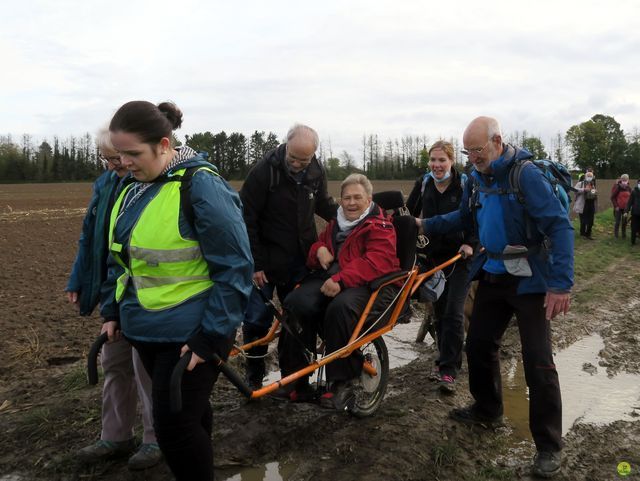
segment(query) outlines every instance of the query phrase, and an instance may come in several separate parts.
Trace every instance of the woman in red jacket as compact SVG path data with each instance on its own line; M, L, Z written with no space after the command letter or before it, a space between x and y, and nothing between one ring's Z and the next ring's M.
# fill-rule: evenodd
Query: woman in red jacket
M336 219L332 220L311 248L307 260L307 266L314 272L304 280L300 286L287 296L283 304L291 325L297 325L302 329L296 340L285 328L281 334L279 348L279 361L283 377L292 373L309 364L310 360L305 357L302 343L310 350L315 349L316 334L320 334L325 342L327 352L332 352L346 345L360 316L371 294L368 284L375 279L400 270L399 263L396 253L396 234L391 220L372 200L372 184L363 174L351 174L342 182L340 205ZM362 357L356 352L347 358L342 358L327 364L327 379L332 387L321 399L321 405L344 410L354 397L350 381L359 376L362 368ZM370 314L369 323L377 319L398 291L392 287L381 292ZM296 383L288 398L294 401L309 400L314 396L306 378Z

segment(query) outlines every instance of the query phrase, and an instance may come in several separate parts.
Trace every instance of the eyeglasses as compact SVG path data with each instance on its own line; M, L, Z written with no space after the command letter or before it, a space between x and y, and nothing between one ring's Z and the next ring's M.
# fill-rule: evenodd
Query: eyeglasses
M314 154L310 157L306 158L303 158L297 157L291 154L287 146L286 154L288 158L292 161L299 162L297 163L304 164L308 164L312 161Z
M484 151L491 141L491 139L489 139L485 145L481 148L465 148L461 150L461 153L466 156L469 156L473 154L478 155L479 155Z
M121 165L121 159L119 155L111 156L106 156L100 155L99 157L101 161L103 164L110 163L114 165L114 166L118 166Z

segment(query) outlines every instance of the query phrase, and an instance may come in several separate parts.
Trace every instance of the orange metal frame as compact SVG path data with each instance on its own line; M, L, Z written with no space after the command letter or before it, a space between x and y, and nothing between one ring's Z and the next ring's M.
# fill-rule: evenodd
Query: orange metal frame
M387 281L372 293L366 306L362 313L347 345L314 361L306 367L270 384L252 392L251 399L259 398L314 372L321 367L341 357L347 357L356 350L393 329L407 298L413 294L425 280L436 272L454 263L461 258L460 253L447 261L424 273L420 273L417 266L404 274ZM395 306L386 324L382 327L359 338L366 320L379 293L383 287L403 281L404 285L395 302ZM256 346L267 345L279 335L280 322L275 319L268 333L262 338L232 349L230 357L235 356ZM373 377L378 373L373 366L365 361L362 369Z

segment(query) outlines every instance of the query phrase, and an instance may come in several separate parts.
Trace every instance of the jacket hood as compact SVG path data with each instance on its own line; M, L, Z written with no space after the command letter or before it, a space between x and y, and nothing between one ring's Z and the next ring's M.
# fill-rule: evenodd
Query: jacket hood
M533 158L533 155L526 149L513 146L509 144L503 144L503 153L499 158L491 162L490 166L495 176L500 177L506 174L516 160L524 160Z
M198 153L197 155L186 160L174 166L170 171L171 172L178 170L197 166L201 166L209 168L214 170L217 174L218 170L216 166L207 161L208 156L204 153Z

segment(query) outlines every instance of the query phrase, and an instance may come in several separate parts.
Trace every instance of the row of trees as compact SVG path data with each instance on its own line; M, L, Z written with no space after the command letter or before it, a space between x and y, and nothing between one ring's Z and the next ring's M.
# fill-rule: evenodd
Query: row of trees
M33 144L31 136L23 135L20 143L14 142L11 136L0 136L0 181L7 182L33 181L37 182L87 180L95 178L103 169L97 160L95 144L90 134L78 138L72 137L62 140L54 136L52 144L44 140L36 148Z
M572 168L583 171L591 166L599 178L612 178L626 172L634 178L640 177L640 134L636 128L631 134L625 134L620 125L613 117L597 114L587 121L571 126L564 135L559 133L545 144L540 138L523 131L516 131L505 136L505 141L528 148L536 158L551 158ZM31 136L24 134L18 143L9 136L0 136L0 182L34 181L38 182L88 180L96 177L103 169L92 137L87 134L81 137L62 139L54 137L52 144L45 140L35 146ZM435 140L425 136L404 136L398 139L382 139L376 134L367 134L362 137L360 156L356 157L346 151L334 156L330 140L320 142L319 155L324 161L330 179L340 180L353 171L364 171L371 179L412 179L428 168L428 146ZM185 136L185 143L196 150L208 153L210 161L217 166L222 175L229 179L243 179L253 164L282 141L272 132L256 131L247 138L244 134L235 132L228 134L223 131L215 134L208 131ZM452 138L458 164L462 165L467 160L460 153L462 146L458 139Z

